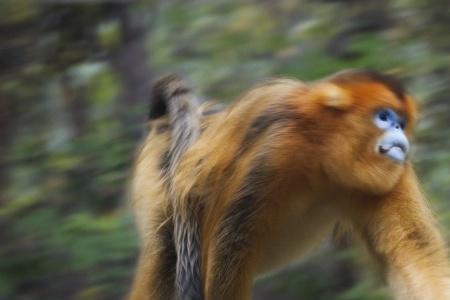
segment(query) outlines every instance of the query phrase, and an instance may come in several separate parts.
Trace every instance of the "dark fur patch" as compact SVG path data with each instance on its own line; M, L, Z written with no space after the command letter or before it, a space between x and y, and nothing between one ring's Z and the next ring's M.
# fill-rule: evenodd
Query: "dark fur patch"
M224 293L229 287L228 285L239 276L245 266L246 257L249 253L250 248L248 244L251 231L251 225L263 205L264 191L268 178L268 174L263 161L257 158L242 184L235 194L236 198L228 209L221 223L215 238L217 243L217 249L215 263L213 286L218 289L217 294Z
M156 126L156 133L159 134L163 133L170 129L170 125L166 123L161 123Z
M223 111L226 107L227 106L221 105L214 105L214 106L202 112L202 115L205 116L209 116Z
M396 78L390 75L385 74L370 70L346 70L348 71L343 71L331 76L329 80L338 84L358 81L365 80L377 82L383 85L387 88L400 100L404 100L407 94L405 89L402 83Z
M153 97L150 101L149 107L149 111L148 116L149 120L151 120L159 118L167 114L167 107L165 102L160 99Z
M175 270L177 257L174 244L173 233L173 224L171 221L165 223L160 229L158 233L158 239L162 249L158 253L159 257L157 261L158 265L157 271L158 273L158 281L156 284L158 294L158 298L154 300L159 300L172 299L174 295L175 283Z
M411 231L407 236L407 237L410 241L414 242L417 247L420 248L424 248L428 246L429 245L429 241L426 235L418 231Z
M298 113L293 106L285 104L279 104L273 107L270 107L264 111L253 120L243 139L242 140L240 150L238 154L238 157L244 152L264 133L270 128L275 125L284 126L288 125L289 123L296 122L301 118Z
M160 165L159 165L163 175L165 175L168 173L171 161L171 153L169 149L167 149L163 154L160 160Z
M181 87L177 87L170 95L170 97L174 97L179 96L190 92L192 91L188 88L183 86Z
M160 78L156 80L152 88L149 106L149 112L148 116L150 120L160 118L168 113L167 102L172 98L187 93L191 91L184 82L178 75L174 74L170 74Z

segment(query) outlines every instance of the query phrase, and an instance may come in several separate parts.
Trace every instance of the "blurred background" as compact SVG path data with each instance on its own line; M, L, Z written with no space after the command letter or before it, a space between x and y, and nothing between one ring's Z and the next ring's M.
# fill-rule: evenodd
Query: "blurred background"
M170 71L181 73L205 96L227 102L259 80L274 76L292 76L305 80L316 79L345 68L369 68L397 74L422 104L422 117L416 133L414 161L447 240L450 236L450 115L450 5L448 0L281 0L275 1L199 0L134 1L0 0L0 300L57 299L122 299L129 287L136 260L138 242L126 197L126 189L135 148L143 136L151 79ZM254 291L254 300L319 300L390 299L376 275L369 271L362 253L350 247L336 249L326 244L309 259L258 281Z

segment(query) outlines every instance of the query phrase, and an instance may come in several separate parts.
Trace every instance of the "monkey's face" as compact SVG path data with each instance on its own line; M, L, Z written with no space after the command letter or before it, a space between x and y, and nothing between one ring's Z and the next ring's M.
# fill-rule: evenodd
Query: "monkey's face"
M345 105L333 113L334 125L330 127L332 132L327 147L331 150L325 153L324 168L329 178L340 185L352 189L378 194L387 192L392 189L399 180L404 171L410 149L409 137L412 131L415 111L414 105L410 97L405 94L401 99L387 87L379 83L364 81L364 82L342 85L343 93L339 96L345 98ZM335 110L336 102L332 102Z
M381 108L375 115L373 121L374 125L382 131L382 135L378 139L374 151L382 156L384 156L396 163L401 164L405 162L410 146L409 141L404 132L406 121L404 117L400 117L396 112L389 108Z

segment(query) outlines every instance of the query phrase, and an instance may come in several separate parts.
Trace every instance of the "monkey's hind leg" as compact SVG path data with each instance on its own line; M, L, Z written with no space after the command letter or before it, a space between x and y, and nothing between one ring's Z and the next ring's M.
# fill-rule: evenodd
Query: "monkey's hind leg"
M228 253L217 253L216 258L211 268L206 277L205 292L205 300L226 300L230 299L237 300L249 300L251 297L251 290L253 282L254 273L251 265L251 261L246 256L242 256L242 253L231 253L231 251L225 251Z
M251 223L253 215L251 211L254 207L246 207L243 202L237 201L229 208L227 213L210 240L212 241L208 250L207 268L205 282L205 300L224 300L228 299L239 300L251 299L251 291L255 270L255 254L253 242L251 238L253 235Z
M173 242L173 225L171 221L166 221L160 228L156 229L155 239L151 241L151 245L145 245L142 247L138 265L130 294L127 300L169 300L174 299L175 281L176 254Z

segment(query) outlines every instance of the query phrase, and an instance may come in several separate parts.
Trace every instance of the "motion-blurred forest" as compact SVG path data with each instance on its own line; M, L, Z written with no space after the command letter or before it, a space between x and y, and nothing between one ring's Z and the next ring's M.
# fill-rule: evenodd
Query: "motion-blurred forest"
M257 81L272 76L291 76L306 80L316 79L345 68L368 68L393 73L404 80L408 88L422 104L422 117L416 133L414 160L446 238L450 240L450 77L450 5L448 0L280 0L276 1L198 0L136 1L0 0L0 300L21 299L122 299L128 290L136 261L138 241L127 202L126 192L134 151L143 136L151 79L171 71L183 74L204 96L228 102ZM374 300L389 299L377 276L368 269L361 251L347 247L332 248L330 241L325 243L312 258L258 281L254 293L254 299Z

